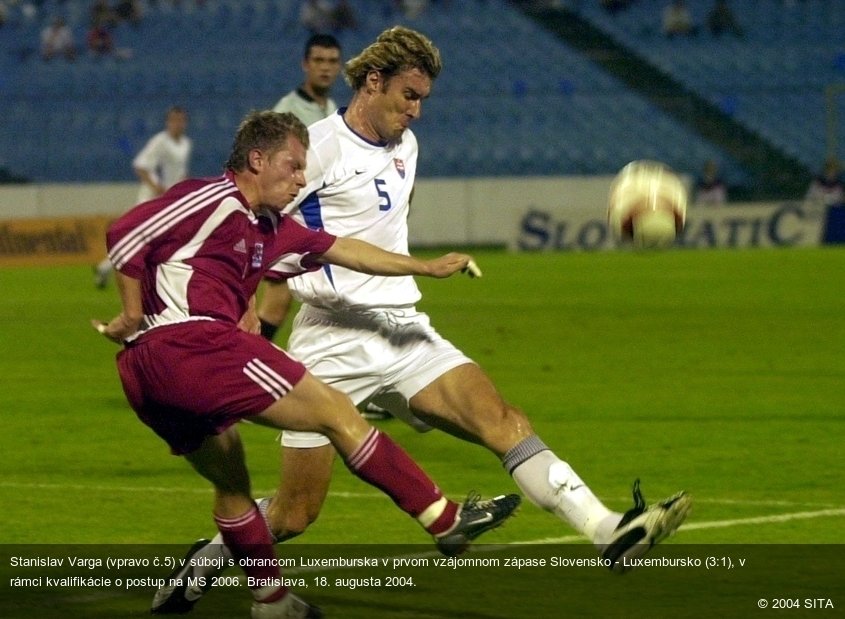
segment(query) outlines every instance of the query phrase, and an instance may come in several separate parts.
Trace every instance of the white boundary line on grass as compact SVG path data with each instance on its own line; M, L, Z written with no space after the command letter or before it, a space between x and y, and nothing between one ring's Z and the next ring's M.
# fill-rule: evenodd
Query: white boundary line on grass
M845 508L831 505L822 505L828 509L809 511L801 511L763 516L695 522L682 525L685 531L725 528L758 524L767 524L819 518L845 516ZM188 489L180 488L91 486L82 484L56 484L5 482L0 481L0 487L27 489L57 489L90 490L114 492L162 492L199 493L207 494L211 491L204 489ZM728 499L712 499L706 500L696 499L697 502L703 502L746 505L753 506L813 506L818 504L781 501L739 501ZM521 544L559 544L583 541L583 537L579 535L569 535L567 536L520 541L516 540L510 543ZM335 492L328 495L341 498L379 498L384 496L376 493L357 493Z
M806 512L798 512L761 517L753 517L740 519L708 521L682 525L681 531L722 528L805 519L840 516L845 516L845 508L839 508ZM515 541L505 544L484 544L470 547L468 553L482 553L506 550L512 546L525 545L560 544L587 542L586 538L578 534L554 538L548 538L526 541ZM291 575L296 575L306 573L316 573L339 568L318 566L288 568L285 573ZM424 552L380 558L385 559L442 557L438 551L424 551ZM294 549L295 545L288 547Z
M845 516L845 508L837 508L812 511L805 511L765 516L697 522L692 522L681 526L680 531L701 530L742 526L758 524L766 524L827 517ZM583 540L583 536L571 535L557 538L545 538L536 540L512 542L518 544L558 544L569 543Z
M146 486L112 486L81 484L68 484L28 482L0 481L0 488L8 488L41 490L86 490L98 492L133 493L166 493L211 495L212 489L202 487L193 488ZM830 503L783 501L785 500L751 500L703 497L694 496L695 503L701 503L735 505L754 507L812 507L836 509L838 505ZM381 493L373 492L355 492L333 491L328 494L330 498L353 499L380 499L389 500L387 496ZM260 490L255 492L256 497L271 496L276 490ZM602 500L623 503L630 501L630 497L611 499Z

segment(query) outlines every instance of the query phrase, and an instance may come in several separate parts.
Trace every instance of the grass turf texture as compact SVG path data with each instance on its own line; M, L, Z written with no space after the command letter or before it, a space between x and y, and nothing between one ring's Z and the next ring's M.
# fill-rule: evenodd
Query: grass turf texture
M672 544L840 544L845 542L845 493L841 478L842 387L845 382L845 302L841 287L845 250L829 249L578 254L519 254L475 252L484 279L419 280L425 297L418 307L429 313L438 329L485 368L506 398L527 411L536 430L613 509L628 509L630 481L641 476L647 500L657 500L683 487L695 495L694 514ZM0 270L2 342L0 406L3 412L0 493L4 515L0 544L173 544L178 552L196 537L213 533L209 512L211 494L204 483L138 420L125 404L112 359L117 349L88 327L88 318L110 318L118 307L115 290L95 291L87 267ZM425 535L387 499L337 465L330 496L318 521L296 544L425 544ZM515 489L495 457L485 450L435 432L419 437L399 421L379 423L417 459L451 497L459 499L472 488L487 496ZM542 540L573 541L571 529L527 503L513 522L483 539L494 544ZM278 452L271 430L247 425L242 428L256 495L275 486ZM436 608L425 611L361 601L348 606L350 591L312 589L309 597L340 616L438 616ZM114 600L120 611L91 602L78 616L131 616L147 608ZM505 617L528 616L504 606L476 616ZM240 617L246 614L245 591L229 593ZM832 510L832 515L802 519L794 514ZM762 590L759 595L777 596L781 590Z

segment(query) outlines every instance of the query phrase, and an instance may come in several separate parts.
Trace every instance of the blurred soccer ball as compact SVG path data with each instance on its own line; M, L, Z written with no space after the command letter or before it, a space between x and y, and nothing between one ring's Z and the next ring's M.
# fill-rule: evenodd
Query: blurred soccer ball
M638 160L627 164L615 177L611 186L608 205L608 225L618 240L629 241L639 248L663 248L671 245L684 226L687 203L687 191L680 177L667 166L657 161Z

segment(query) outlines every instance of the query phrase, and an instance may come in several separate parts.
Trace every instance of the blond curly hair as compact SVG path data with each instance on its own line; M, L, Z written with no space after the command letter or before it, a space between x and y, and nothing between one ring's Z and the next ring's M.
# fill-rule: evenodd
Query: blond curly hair
M380 72L386 83L392 77L407 70L417 69L434 80L439 74L442 68L440 52L426 36L414 30L400 26L395 26L382 32L375 41L356 56L348 61L345 66L345 79L355 92L364 86L367 74L374 70Z

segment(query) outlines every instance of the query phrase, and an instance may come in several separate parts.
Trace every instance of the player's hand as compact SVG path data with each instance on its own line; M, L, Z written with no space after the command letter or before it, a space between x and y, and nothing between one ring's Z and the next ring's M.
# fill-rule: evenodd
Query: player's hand
M108 323L95 319L90 320L91 325L95 330L106 338L118 344L122 344L124 340L134 334L138 329L139 325L126 320L122 314L114 318Z
M256 312L255 313L254 308L246 311L238 323L238 328L248 333L255 334L261 334L261 324Z
M428 271L428 275L432 277L441 278L448 277L459 271L466 272L472 277L481 277L481 272L470 255L452 252L438 258L427 261Z
M252 295L249 300L247 308L238 323L238 328L248 333L260 335L261 331L261 323L256 310L256 296Z

